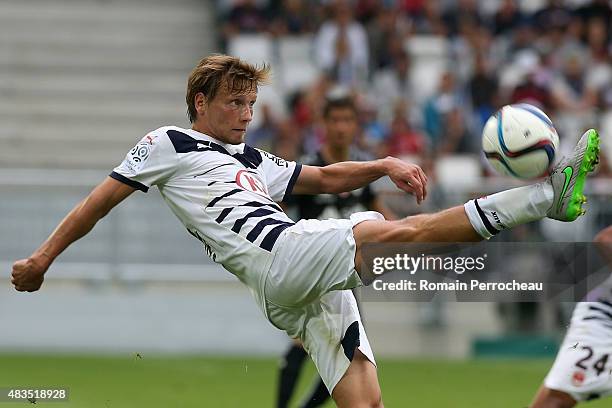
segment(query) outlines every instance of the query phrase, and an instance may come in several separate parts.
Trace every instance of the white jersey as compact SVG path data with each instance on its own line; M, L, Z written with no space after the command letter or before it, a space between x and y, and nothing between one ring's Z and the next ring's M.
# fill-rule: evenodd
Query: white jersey
M244 144L233 145L224 143L194 130L168 126L150 132L128 153L124 161L114 169L110 176L133 187L146 192L150 186L156 185L167 204L191 234L204 244L207 254L216 262L221 264L252 289L261 289L261 285L273 256L273 249L280 234L294 223L275 202L290 193L301 169L301 165L277 157L271 154Z

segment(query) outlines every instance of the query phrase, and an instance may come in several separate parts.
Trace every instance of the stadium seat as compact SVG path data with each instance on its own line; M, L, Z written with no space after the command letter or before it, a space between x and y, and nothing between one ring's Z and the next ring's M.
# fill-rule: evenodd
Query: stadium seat
M446 190L452 191L455 190L470 190L478 187L481 180L481 166L478 157L474 155L451 155L437 158L435 162L435 171L438 183Z
M405 49L411 57L411 78L414 92L415 103L421 104L430 96L434 93L438 85L440 76L448 67L448 53L449 43L445 38L433 36L414 36L407 40L404 44Z
M313 83L319 75L319 69L314 63L314 59L312 55L312 36L308 35L298 36L283 37L278 40L279 72L280 76L281 88L287 93L303 88Z
M264 34L244 34L233 37L228 44L228 54L239 57L251 63L257 64L268 63L274 59L274 48L272 39L268 36Z

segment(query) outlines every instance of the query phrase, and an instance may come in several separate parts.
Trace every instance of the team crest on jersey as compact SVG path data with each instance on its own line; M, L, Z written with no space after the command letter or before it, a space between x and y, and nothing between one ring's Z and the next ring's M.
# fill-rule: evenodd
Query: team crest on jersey
M267 197L268 193L265 184L258 178L256 174L252 173L247 170L241 170L237 172L235 180L236 184L241 188L245 190L251 191L256 193Z

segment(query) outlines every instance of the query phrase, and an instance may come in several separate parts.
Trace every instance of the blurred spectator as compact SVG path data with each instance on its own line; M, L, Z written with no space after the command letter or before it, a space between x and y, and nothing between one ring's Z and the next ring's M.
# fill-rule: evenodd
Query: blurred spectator
M362 130L361 136L357 138L357 145L363 150L368 152L375 157L383 157L387 155L386 148L388 133L387 126L380 120L378 112L378 106L375 100L362 100L359 105Z
M587 26L591 19L596 18L601 20L605 26L605 38L610 39L611 32L610 27L612 20L612 7L609 0L594 0L580 7L576 10L576 14L582 19Z
M263 104L258 106L258 110L261 112L262 118L258 127L248 131L246 142L251 145L257 146L267 151L274 151L275 143L279 136L279 130L277 120L274 119L274 114L269 104Z
M536 43L536 47L543 56L544 63L553 70L562 70L569 55L579 55L583 58L586 58L586 49L582 41L583 25L581 20L576 17L570 17L568 21L562 25L552 25Z
M394 111L394 116L391 123L390 133L387 145L388 147L387 154L398 157L406 155L421 155L425 153L427 145L425 137L413 127L407 114L408 110L405 101L401 100L396 104Z
M600 90L604 88L606 84L610 82L612 75L612 69L610 65L610 51L607 40L606 33L606 26L603 18L591 18L586 25L587 61L589 69L586 73L586 79L588 87L595 90Z
M472 107L476 118L476 122L478 126L478 130L481 130L484 124L499 105L498 94L498 80L485 57L481 54L477 54L475 58L474 67L474 73L468 84L468 90L471 100Z
M536 33L534 28L527 19L520 21L516 28L510 33L508 39L501 36L498 40L498 42L504 43L505 53L510 58L518 52L529 50L533 50L535 45Z
M371 50L370 57L370 67L373 71L386 68L391 65L400 53L404 52L404 42L408 35L408 22L398 9L389 7L381 9L376 18L370 21L366 28L368 36L369 48Z
M448 35L453 37L459 34L462 27L477 27L483 25L483 20L480 15L478 7L478 0L457 0L456 2L452 2L453 6L448 9L443 15L443 20L445 24Z
M596 98L597 94L596 90L587 85L585 73L585 61L580 54L571 54L566 57L563 71L558 74L552 85L552 90L553 101L558 111L558 115L555 121L556 127L562 140L566 138L567 142L561 144L562 152L568 153L568 150L575 141L588 127L592 127L594 123L594 109L597 100Z
M533 53L526 52L518 55L516 63L519 77L516 86L511 90L509 98L509 103L526 103L534 105L549 113L553 106L550 88L550 79L545 69L540 64L538 56Z
M353 19L352 10L347 0L336 0L333 5L334 18L324 23L318 31L315 41L314 49L318 65L324 70L330 74L333 79L342 85L359 87L364 85L368 74L369 52L367 35L363 25Z
M255 0L236 0L229 12L222 27L223 44L223 48L226 48L229 41L232 37L238 34L245 33L253 34L265 31L267 25L270 20L270 16L266 13L266 9L264 6L257 4Z
M535 13L533 17L533 26L543 34L544 34L552 29L560 27L566 27L569 25L571 18L571 12L563 4L563 0L548 0L546 6Z
M314 32L315 26L317 19L316 15L319 8L318 4L314 4L308 0L282 0L279 10L275 10L271 30L276 36L291 35L299 35Z
M595 90L587 86L585 79L585 73L584 60L580 54L569 54L566 58L563 70L553 82L552 86L553 100L558 109L568 112L578 112L593 108L595 106L596 98Z
M500 35L505 34L517 28L524 18L517 4L517 0L502 0L502 4L494 16L494 35Z
M265 7L259 5L253 0L238 0L232 8L229 13L226 24L226 32L230 34L241 33L258 33L264 31L269 20L269 16L266 14Z
M411 23L411 27L410 31L415 34L446 36L448 31L442 18L441 6L439 0L428 0L423 2L422 8L415 7L411 7L407 9Z
M454 73L448 71L442 74L437 92L426 103L424 109L424 126L431 145L434 152L439 149L444 130L444 121L445 115L455 109L460 108L463 104L461 95L456 85Z
M382 7L382 2L379 0L356 0L354 3L355 13L356 19L362 24L367 25L370 21L374 19L380 14Z
M374 77L372 83L371 93L376 101L380 116L388 123L393 115L394 108L401 99L408 100L412 100L412 85L410 73L410 60L407 52L401 51L394 60L392 66L377 72Z
M442 120L442 134L437 151L437 155L456 154L470 154L480 151L480 142L475 134L471 133L467 125L464 112L457 106L444 114Z

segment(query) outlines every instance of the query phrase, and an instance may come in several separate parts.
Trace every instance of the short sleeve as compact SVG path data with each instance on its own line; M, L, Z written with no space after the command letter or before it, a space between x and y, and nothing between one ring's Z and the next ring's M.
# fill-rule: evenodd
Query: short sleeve
M290 195L301 170L301 164L283 159L267 152L257 149L262 154L262 168L270 197L275 201L282 201L286 196Z
M166 134L153 132L146 136L135 145L127 154L123 162L113 170L109 176L142 191L147 192L149 187L163 183L169 179L174 173L178 165L178 156L171 142Z

